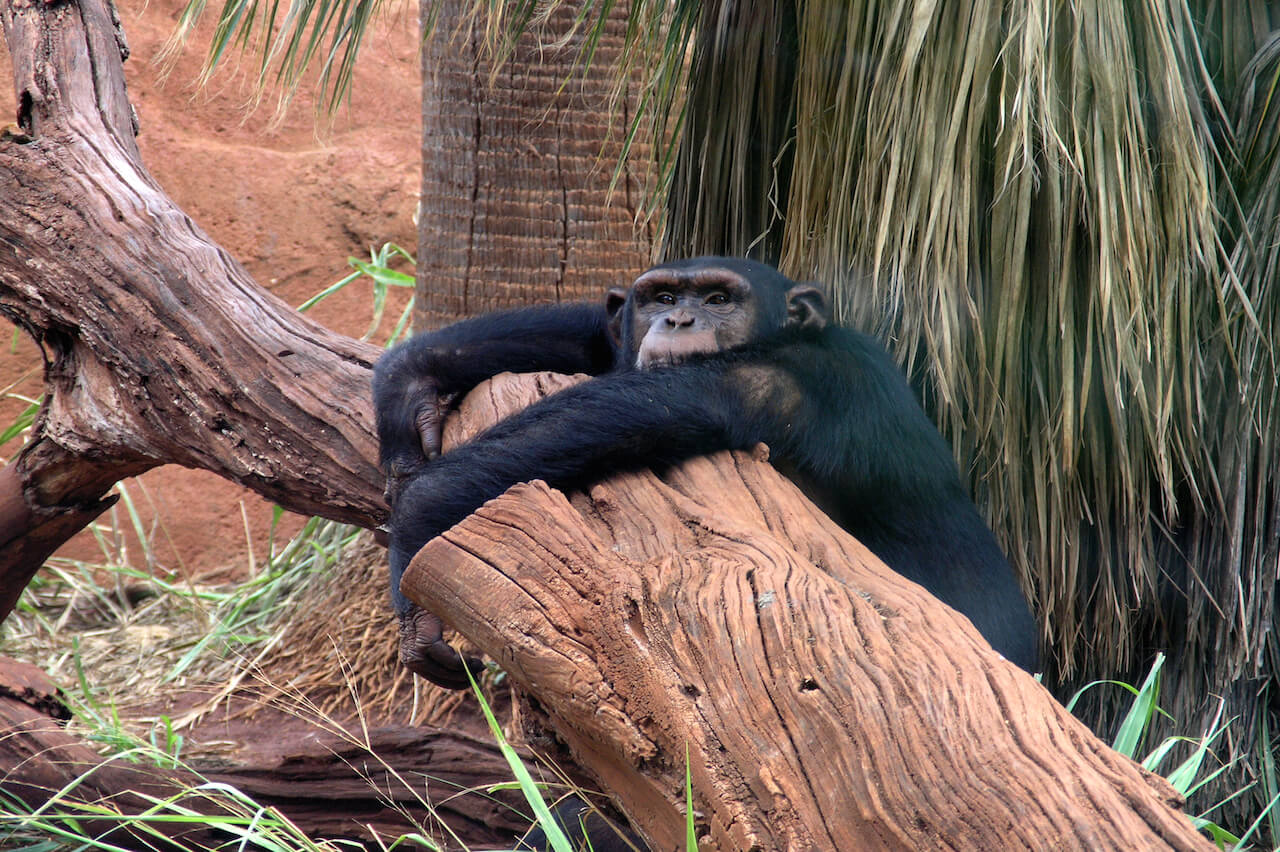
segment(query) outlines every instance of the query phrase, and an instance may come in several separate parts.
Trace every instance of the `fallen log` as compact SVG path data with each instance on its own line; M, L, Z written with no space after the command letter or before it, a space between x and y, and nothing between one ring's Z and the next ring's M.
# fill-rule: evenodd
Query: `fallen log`
M41 809L51 817L67 808L80 814L82 830L106 843L129 848L181 848L164 846L163 839L213 845L218 837L197 823L157 827L160 837L111 819L90 819L91 811L83 806L134 814L144 813L158 800L174 795L183 787L177 773L132 764L124 760L105 760L85 743L67 732L63 726L69 715L59 699L56 688L37 667L0 656L0 793L0 809L13 816L16 803L23 803L29 810ZM13 831L21 828L7 821L0 829L0 842L14 842Z
M14 817L16 804L47 814L80 814L79 829L99 841L137 850L213 848L231 838L200 820L151 822L154 833L120 818L87 818L93 808L130 816L144 813L165 799L203 815L245 816L215 790L202 794L198 788L209 783L227 784L248 795L258 805L275 807L308 836L372 841L376 833L384 844L400 834L423 829L474 848L508 845L529 825L521 795L510 791L487 793L488 786L511 780L511 771L494 742L455 731L427 727L385 726L348 734L288 722L244 724L231 738L219 759L194 757L187 767L167 769L119 758L108 760L64 727L69 714L46 675L33 666L0 656L0 810ZM14 822L0 823L0 847L7 848Z
M310 837L373 840L376 835L384 845L401 834L418 831L474 849L507 847L529 826L529 809L521 794L511 789L490 792L489 787L511 782L511 770L492 738L477 738L463 732L427 726L394 725L352 732L355 736L291 727L292 735L281 739L278 728L266 723L244 728L231 761L194 760L191 765L210 781L230 784L262 804L274 806Z
M579 765L598 778L656 850L683 849L685 762L691 774L696 828L701 841L720 849L986 849L1213 848L1192 828L1174 788L1100 742L1038 683L994 652L966 619L894 573L813 506L795 486L772 469L763 450L694 459L660 478L649 472L618 476L570 498L538 482L515 487L424 547L406 573L401 588L420 605L435 612L503 666L517 686L531 697L529 716L558 735ZM556 378L502 376L470 395L449 431L455 441L563 384Z

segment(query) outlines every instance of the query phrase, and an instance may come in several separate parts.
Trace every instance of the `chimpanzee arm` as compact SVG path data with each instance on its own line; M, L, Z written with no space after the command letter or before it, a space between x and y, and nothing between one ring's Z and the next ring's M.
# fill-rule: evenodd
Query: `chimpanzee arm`
M606 311L601 303L576 303L540 306L492 313L464 320L438 330L417 335L388 351L375 367L375 387L427 375L435 381L441 394L461 394L500 372L533 372L538 371L603 373L613 367L613 351L608 334Z
M735 350L667 367L610 373L553 395L508 418L435 461L405 486L402 506L393 513L393 538L411 555L427 541L516 483L542 478L556 488L580 488L620 471L668 466L695 456L725 449L747 449L761 442L821 488L849 498L870 490L881 499L896 495L914 501L927 501L947 479L959 484L949 450L915 401L900 372L877 342L836 327L820 335Z
M709 363L672 368L612 373L559 392L506 419L434 461L406 485L392 519L393 539L413 551L487 501L519 482L540 478L559 488L579 487L618 471L669 464L696 454L724 448L729 444L728 425L742 411L739 401L725 398L722 365Z
M392 509L388 547L391 598L400 622L400 658L403 665L441 686L464 689L468 683L463 662L475 672L478 662L464 659L443 640L441 620L415 606L400 593L400 579L413 556L427 542L518 482L541 478L558 487L581 486L621 470L656 466L729 445L724 420L736 406L731 400L712 398L723 388L723 364L708 363L645 371L619 371L561 391L525 409L415 471L406 481Z
M584 303L536 307L485 315L414 337L385 353L375 367L373 390L382 464L388 479L388 500L393 503L402 482L440 451L440 429L451 400L498 373L543 371L598 374L613 367L613 350L608 331L606 311L602 305Z
M721 449L748 449L760 441L816 490L838 522L899 570L966 613L1003 653L1028 668L1034 666L1034 629L1006 560L963 489L949 449L920 408L898 368L875 340L840 329L828 329L820 337L731 351L671 367L613 373L560 392L507 419L431 464L408 483L393 513L390 553L392 598L403 625L417 618L433 619L428 626L417 625L401 656L411 668L443 686L466 686L461 657L441 639L438 619L419 611L399 593L399 581L410 560L423 545L514 484L540 478L559 488L580 488L620 471L668 465Z
M618 371L557 393L508 418L426 466L407 482L392 515L390 545L392 594L399 612L408 605L398 592L399 579L408 561L425 543L516 483L540 478L559 488L580 488L620 471L666 466L697 455L729 448L748 448L762 440L773 445L792 442L788 433L806 429L794 406L804 403L802 390L791 405L762 390L764 385L782 386L785 392L801 388L797 382L776 381L789 371L775 359L742 358L739 353L725 353L690 363L642 371ZM838 383L841 379L828 375L826 381Z

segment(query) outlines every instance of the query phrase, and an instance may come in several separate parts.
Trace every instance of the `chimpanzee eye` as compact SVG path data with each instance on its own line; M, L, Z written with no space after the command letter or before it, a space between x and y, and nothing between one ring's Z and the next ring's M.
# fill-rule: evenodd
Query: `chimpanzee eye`
M723 305L729 303L729 298L727 294L722 291L715 291L706 298L705 303L709 305Z
M654 301L660 304L667 305L671 305L675 304L676 300L674 295L667 291L661 291L654 296Z

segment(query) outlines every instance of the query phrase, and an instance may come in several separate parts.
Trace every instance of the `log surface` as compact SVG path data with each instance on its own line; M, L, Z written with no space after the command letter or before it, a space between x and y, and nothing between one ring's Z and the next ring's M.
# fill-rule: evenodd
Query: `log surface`
M445 619L500 663L529 695L581 766L596 775L657 850L683 848L685 754L692 774L697 826L705 843L719 849L986 849L1213 848L1178 810L1179 796L1167 783L1111 750L1068 713L1034 680L995 653L966 619L894 573L825 516L768 464L763 450L693 459L660 479L649 472L621 475L570 498L538 482L517 486L426 546L411 564L402 585L407 595ZM554 379L503 376L468 398L454 428L465 435L560 384Z

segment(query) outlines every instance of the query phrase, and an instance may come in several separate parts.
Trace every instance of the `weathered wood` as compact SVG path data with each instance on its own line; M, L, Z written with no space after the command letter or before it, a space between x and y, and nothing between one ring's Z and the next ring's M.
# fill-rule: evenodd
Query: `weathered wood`
M521 796L513 791L485 794L487 787L510 780L510 769L494 742L455 731L424 727L385 726L347 735L285 720L275 724L242 725L226 744L219 759L193 758L188 769L163 770L120 760L108 761L63 728L68 715L48 677L34 667L0 656L0 790L27 803L30 808L42 807L54 792L68 788L65 801L107 805L126 815L146 812L154 803L147 796L163 799L181 795L181 804L207 814L220 812L215 799L181 792L208 781L230 784L253 797L258 804L276 807L304 832L317 837L371 840L375 831L385 840L406 832L447 826L448 834L471 847L508 845L527 825ZM82 820L87 832L128 848L157 849L157 840L107 820ZM167 836L193 844L174 848L191 849L197 841L212 846L229 839L195 822L164 826ZM51 810L66 810L62 801Z
M699 831L717 849L1018 848L1059 849L1212 849L1192 828L1171 786L1105 746L1030 677L998 656L965 619L890 570L818 510L757 454L726 453L685 463L662 480L648 472L617 477L569 499L541 483L517 486L426 546L411 564L402 585L409 597L440 615L503 665L584 767L594 773L658 850L683 847L683 789L687 750ZM456 428L475 429L557 383L505 376L468 399Z
M32 808L43 806L57 791L67 790L62 801L54 803L48 810L57 814L67 800L116 808L123 813L143 813L153 804L147 797L168 797L178 792L178 773L143 767L120 760L107 762L80 740L67 733L63 726L68 715L58 698L56 688L37 668L0 656L0 790ZM198 824L158 826L161 837L131 831L115 821L82 819L83 830L107 842L127 848L146 849L183 848L179 845L165 846L163 837L195 843L215 844L219 838Z
M356 732L358 736L318 734L315 728L291 728L291 736L280 737L278 726L263 724L244 728L230 762L193 761L191 765L209 780L231 784L260 803L275 806L311 837L371 839L375 831L384 842L424 826L434 835L455 837L469 848L507 846L529 826L528 807L519 791L509 789L491 793L488 788L511 781L511 771L493 739L479 739L461 732L425 726L384 726Z
M20 130L0 138L0 312L35 337L45 355L45 401L27 446L9 466L0 485L0 588L21 590L46 554L104 509L103 498L116 481L165 462L206 469L242 484L294 511L375 527L385 515L369 399L370 369L379 349L333 333L310 321L262 289L167 197L139 161L122 69L123 35L116 31L107 0L32 3L5 0L0 13L14 67ZM7 593L0 602L0 619L12 604Z
M0 469L0 552L4 553L0 571L0 622L13 610L26 586L43 563L63 542L90 523L118 499L118 495L110 495L82 507L55 503L51 506L39 506L25 496L21 472L15 464Z

